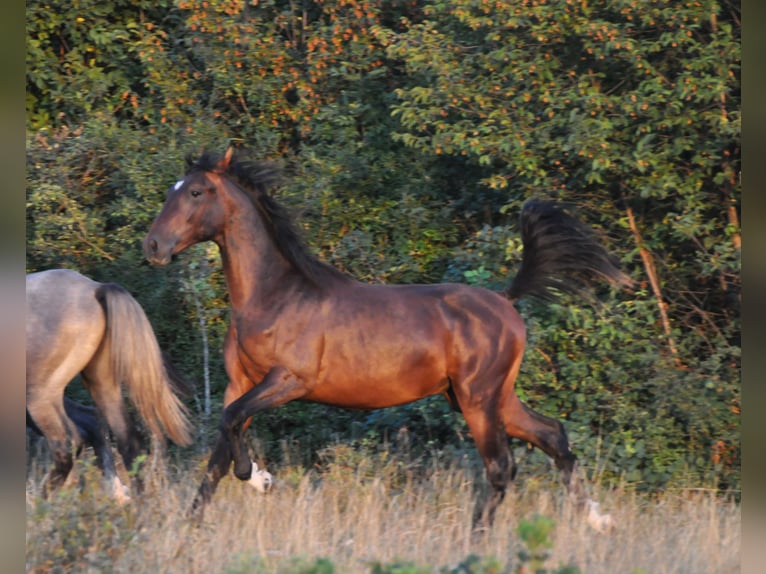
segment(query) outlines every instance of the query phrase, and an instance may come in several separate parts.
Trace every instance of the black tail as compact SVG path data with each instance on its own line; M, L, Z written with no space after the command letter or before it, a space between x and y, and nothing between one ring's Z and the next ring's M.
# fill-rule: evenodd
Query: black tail
M553 300L562 292L578 294L587 289L594 279L602 279L613 284L628 286L634 282L618 268L616 260L600 243L591 229L564 211L560 205L553 201L530 200L523 205L520 222L523 253L520 270L505 293L510 299L516 301L526 295L531 295L544 300Z

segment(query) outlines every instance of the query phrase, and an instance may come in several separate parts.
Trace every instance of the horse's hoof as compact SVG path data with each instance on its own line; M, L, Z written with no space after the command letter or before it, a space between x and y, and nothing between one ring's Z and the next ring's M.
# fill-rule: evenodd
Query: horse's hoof
M259 470L257 464L253 461L251 471L251 475L247 482L249 484L258 491L262 493L266 493L270 491L273 486L273 476L267 470Z
M240 464L235 462L233 472L236 478L242 481L248 481L257 468L255 465L248 460L246 463Z
M115 476L112 481L112 488L113 496L119 506L123 506L131 501L130 491L128 487L121 482L119 478Z
M601 514L599 503L592 500L589 500L587 504L588 508L587 523L595 530L601 533L607 532L615 528L614 522L610 514Z
M198 527L202 525L204 514L204 503L199 500L195 499L190 507L186 513L186 518L193 526Z

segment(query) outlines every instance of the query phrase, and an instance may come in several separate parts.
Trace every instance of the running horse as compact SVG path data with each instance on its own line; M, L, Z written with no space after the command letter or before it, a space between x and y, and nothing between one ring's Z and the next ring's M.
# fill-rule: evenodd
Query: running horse
M150 323L139 303L121 286L114 283L99 283L73 270L53 269L26 275L26 397L27 427L44 436L52 452L54 464L45 491L53 491L65 482L73 466L73 450L79 452L86 443L93 446L99 465L118 499L124 501L129 497L115 470L103 419L113 433L126 469L130 470L140 450L139 435L127 415L122 397L122 384L126 385L133 403L150 433L162 443L166 433L176 444L185 445L191 443L191 431L185 407L174 392L183 386L183 381L163 356ZM64 396L65 388L79 373L97 408L85 406Z
M598 277L617 285L630 283L590 229L552 202L528 201L521 212L522 261L519 271L504 293L461 284L391 285L361 283L312 256L284 207L266 192L278 181L279 171L273 162L250 160L230 148L220 157L205 151L196 161L187 156L187 172L172 188L143 242L146 259L157 265L167 265L174 255L194 244L210 240L218 245L230 299L230 322L224 345L225 368L229 378L218 438L190 512L198 519L233 460L235 477L248 481L253 469L243 435L253 414L297 399L356 409L376 409L408 403L441 393L455 410L462 412L485 466L490 492L474 514L474 525L490 524L515 470L507 436L527 441L553 458L571 492L576 461L562 423L531 410L513 391L525 347L525 326L513 303L526 294L550 300L560 291L580 292Z

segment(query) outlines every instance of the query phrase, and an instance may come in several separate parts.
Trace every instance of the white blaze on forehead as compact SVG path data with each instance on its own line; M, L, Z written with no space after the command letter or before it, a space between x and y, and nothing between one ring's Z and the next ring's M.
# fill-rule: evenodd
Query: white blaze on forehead
M184 181L183 179L177 181L174 186L174 190L176 190L176 191L183 185Z

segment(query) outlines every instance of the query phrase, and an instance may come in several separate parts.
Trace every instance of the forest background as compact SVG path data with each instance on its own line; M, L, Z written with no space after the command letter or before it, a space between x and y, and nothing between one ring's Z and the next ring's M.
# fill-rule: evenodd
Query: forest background
M516 225L521 204L531 196L566 200L594 227L637 284L633 292L598 291L590 301L563 297L555 304L521 301L529 342L516 388L534 409L564 421L574 449L591 475L606 483L624 481L650 493L677 486L706 486L738 495L740 487L740 200L740 3L731 1L592 0L314 1L76 0L27 2L26 212L27 272L62 266L126 286L145 307L164 349L196 388L189 402L200 437L191 450L205 450L216 430L226 380L221 356L228 300L215 246L197 245L164 269L146 264L139 246L169 187L184 174L184 156L234 145L283 162L288 178L275 194L297 213L307 241L322 259L365 281L392 283L464 282L500 289L517 270L522 252ZM379 445L407 430L407 448L422 455L471 445L468 430L440 396L402 407L368 413L297 403L258 415L251 428L258 455L275 464L284 458L286 444L299 445L307 466L325 444ZM527 463L545 465L542 455L528 454Z

